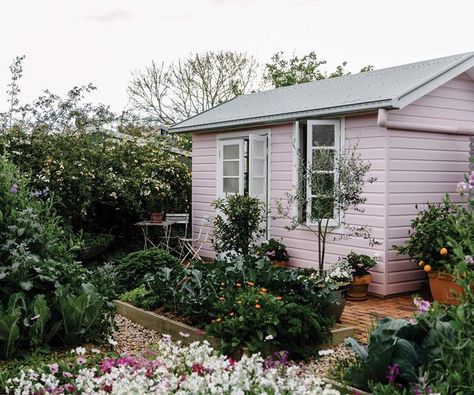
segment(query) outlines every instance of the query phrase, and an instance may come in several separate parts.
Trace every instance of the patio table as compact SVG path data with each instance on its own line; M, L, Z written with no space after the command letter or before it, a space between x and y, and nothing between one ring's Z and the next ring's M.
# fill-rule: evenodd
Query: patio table
M144 249L147 249L149 244L154 247L161 247L167 250L168 252L169 248L169 243L171 226L174 222L165 221L159 222L145 221L141 221L134 224L135 226L139 226L142 230L144 239ZM156 244L152 241L149 235L149 227L160 227L163 229L164 237L159 238L160 241Z

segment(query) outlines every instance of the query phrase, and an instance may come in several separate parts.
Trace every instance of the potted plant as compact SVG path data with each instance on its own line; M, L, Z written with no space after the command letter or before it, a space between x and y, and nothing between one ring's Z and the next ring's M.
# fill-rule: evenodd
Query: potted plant
M267 257L270 261L272 263L276 266L282 267L286 267L289 260L289 256L286 249L286 246L273 238L263 242L257 249L257 253L261 256Z
M343 260L338 260L329 271L323 273L322 275L327 283L333 288L332 295L333 303L331 303L322 311L325 316L334 318L335 323L339 321L344 310L348 297L349 285L353 278L352 274L352 270L349 264ZM312 277L321 275L319 272L315 272Z
M346 262L352 273L353 278L349 286L348 299L355 301L362 301L367 299L368 288L371 282L371 276L369 269L373 268L376 264L375 259L367 255L356 253L352 251L342 260Z
M408 255L410 259L415 261L421 270L427 273L432 296L435 301L446 304L458 304L462 288L455 282L462 275L459 270L459 259L453 254L450 246L456 244L458 249L464 250L465 256L470 256L468 245L474 236L474 212L468 207L455 205L447 195L442 204L428 204L426 208L420 211L411 224L412 230L408 239L403 246L394 246L399 253Z

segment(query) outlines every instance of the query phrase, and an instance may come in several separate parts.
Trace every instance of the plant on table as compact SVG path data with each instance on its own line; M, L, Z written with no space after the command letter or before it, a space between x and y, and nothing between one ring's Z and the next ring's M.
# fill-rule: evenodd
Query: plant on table
M248 255L264 235L265 230L262 226L265 220L265 212L263 203L257 198L246 195L233 194L215 200L212 204L218 213L213 220L213 230L212 243L214 248L217 253L228 251L235 251L243 255Z

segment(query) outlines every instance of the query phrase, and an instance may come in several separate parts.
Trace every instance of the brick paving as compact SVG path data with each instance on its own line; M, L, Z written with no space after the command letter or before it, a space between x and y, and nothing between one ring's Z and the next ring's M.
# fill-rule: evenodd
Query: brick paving
M411 318L416 308L413 304L413 295L403 295L401 296L382 298L373 296L369 296L368 301L347 301L340 323L347 326L352 326L356 328L356 334L359 341L367 344L367 337L368 331L372 328L376 321L385 317L400 318Z

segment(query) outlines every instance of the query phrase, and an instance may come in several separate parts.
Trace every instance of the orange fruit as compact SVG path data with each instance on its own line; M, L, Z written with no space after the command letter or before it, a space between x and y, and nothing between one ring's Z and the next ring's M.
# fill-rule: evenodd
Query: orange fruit
M418 265L419 267L423 267L425 264L426 263L422 260L420 261L419 261Z
M447 248L443 247L444 248L441 248L439 252L441 256L445 256L449 253L448 252Z
M427 265L424 266L423 270L426 272L430 272L432 270L431 266L427 264Z

